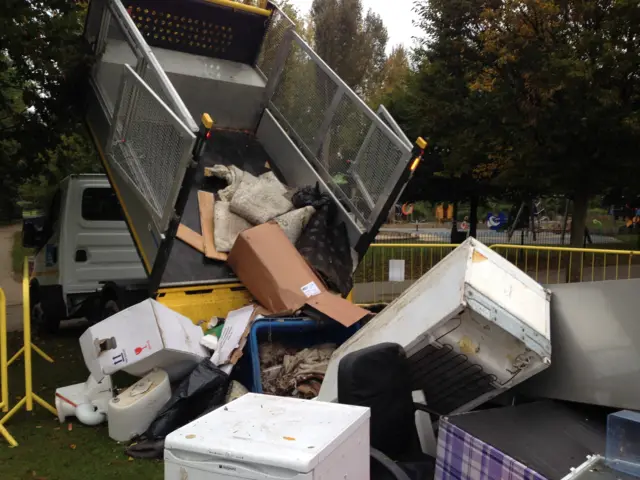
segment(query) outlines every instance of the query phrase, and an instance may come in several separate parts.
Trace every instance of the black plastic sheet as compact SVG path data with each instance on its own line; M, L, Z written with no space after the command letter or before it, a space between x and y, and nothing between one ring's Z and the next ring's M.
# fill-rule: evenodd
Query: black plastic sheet
M181 382L168 401L145 433L146 438L155 439L163 438L170 433L200 416L213 410L223 404L229 383L229 376L212 363L209 359L205 359Z
M146 431L141 441L125 450L127 454L135 458L162 458L164 445L164 439L167 435L197 418L214 410L224 404L229 384L229 376L212 363L209 359L205 359L180 383L168 401Z

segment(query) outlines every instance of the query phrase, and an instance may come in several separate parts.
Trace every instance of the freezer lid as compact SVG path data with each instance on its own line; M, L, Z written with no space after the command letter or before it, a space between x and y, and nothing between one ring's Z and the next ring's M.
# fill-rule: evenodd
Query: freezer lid
M254 394L246 394L240 398L214 411L171 433L166 439L164 448L179 458L181 452L188 452L247 463L277 467L304 473L310 472L325 458L370 418L369 408L315 401Z

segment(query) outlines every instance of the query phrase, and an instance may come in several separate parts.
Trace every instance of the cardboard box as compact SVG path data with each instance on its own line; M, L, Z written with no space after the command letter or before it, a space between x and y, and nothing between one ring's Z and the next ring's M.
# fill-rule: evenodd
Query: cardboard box
M240 234L228 258L228 262L240 280L260 304L273 314L290 314L301 311L313 318L320 319L332 319L347 327L366 317L371 313L328 291L319 278L291 243L280 227L274 223L268 223L246 230Z
M86 366L96 380L121 370L135 376L144 376L154 368L161 368L167 372L171 381L178 380L191 371L193 367L209 354L200 344L203 333L201 328L193 324L189 318L183 316L154 300L148 299L116 314L87 329L80 338L81 349Z

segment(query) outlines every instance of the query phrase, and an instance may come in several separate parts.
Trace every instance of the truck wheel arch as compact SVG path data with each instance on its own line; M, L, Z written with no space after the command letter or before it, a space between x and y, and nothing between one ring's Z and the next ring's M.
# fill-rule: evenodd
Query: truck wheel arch
M126 288L113 282L107 282L104 286L101 291L99 306L98 319L102 320L126 308L143 300L148 297L148 290L140 288Z

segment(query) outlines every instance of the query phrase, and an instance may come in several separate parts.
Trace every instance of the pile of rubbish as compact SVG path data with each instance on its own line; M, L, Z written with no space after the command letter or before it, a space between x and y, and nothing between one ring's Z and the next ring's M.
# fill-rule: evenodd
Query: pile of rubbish
M289 346L269 357L262 344L243 359L254 323L266 318L281 325L288 322L309 322L322 328L327 324L346 331L372 314L329 290L293 244L286 223L269 221L237 233L226 260L255 299L254 303L230 312L220 325L216 317L206 326L196 325L188 318L151 299L132 306L90 327L80 338L83 357L90 374L86 382L58 389L55 395L61 422L73 415L88 426L108 421L110 437L119 442L138 441L127 450L132 457L162 457L163 440L168 434L191 421L248 392L246 385L252 386L256 383L268 393L304 398L317 397L330 358L337 345L320 344L297 348ZM119 371L142 378L121 392L114 389L110 376ZM256 180L256 186L263 182L273 185L276 181L267 174ZM263 373L253 374L254 363L256 370L265 365ZM242 183L232 198L242 193ZM235 368L241 359L244 364L239 368ZM300 211L311 212L305 206Z
M216 181L224 181L228 185L216 193L202 190L198 191L198 199L202 236L184 225L179 226L177 237L212 260L226 261L240 234L255 226L272 222L282 229L286 237L297 249L320 277L328 288L345 296L352 290L352 274L354 269L353 254L350 247L346 226L337 219L337 208L330 196L320 191L319 185L309 186L294 190L281 183L273 172L269 171L257 177L232 165L216 165L205 169L205 187L207 186L206 179L210 179L214 190Z
M640 474L635 437L640 415L631 411L611 414L611 408L638 407L635 394L626 405L615 398L576 390L576 371L567 370L566 348L579 350L589 333L575 327L580 307L572 304L580 284L545 288L474 238L466 241L375 316L332 292L312 269L279 223L268 221L238 233L226 260L256 301L229 313L221 324L217 319L202 327L150 298L90 327L79 340L90 375L86 382L56 390L56 403L61 421L72 414L87 426L107 421L111 438L122 443L136 442L127 448L128 455L143 458L165 458L166 470L183 476L185 452L209 451L212 466L234 465L240 452L261 468L286 468L277 460L298 442L305 442L304 463L286 462L287 469L303 474L320 467L320 452L334 442L346 449L365 443L366 449L347 455L353 462L340 462L338 479L353 471L353 478L406 478L378 476L379 467L398 468L411 478L524 478L549 479L575 478L596 468L616 478ZM603 360L593 357L591 367L580 361L581 378L594 378L606 371ZM141 378L123 390L114 389L110 375L121 370ZM563 362L552 361L551 331L562 333L554 343ZM275 456L270 460L248 447L255 441ZM601 334L603 341L614 336L615 329ZM327 435L325 444L308 433ZM233 450L234 460L223 452Z
M265 343L260 346L260 365L262 386L264 393L282 396L287 396L310 399L318 396L329 361L336 348L336 344L324 344L300 350L280 343Z

